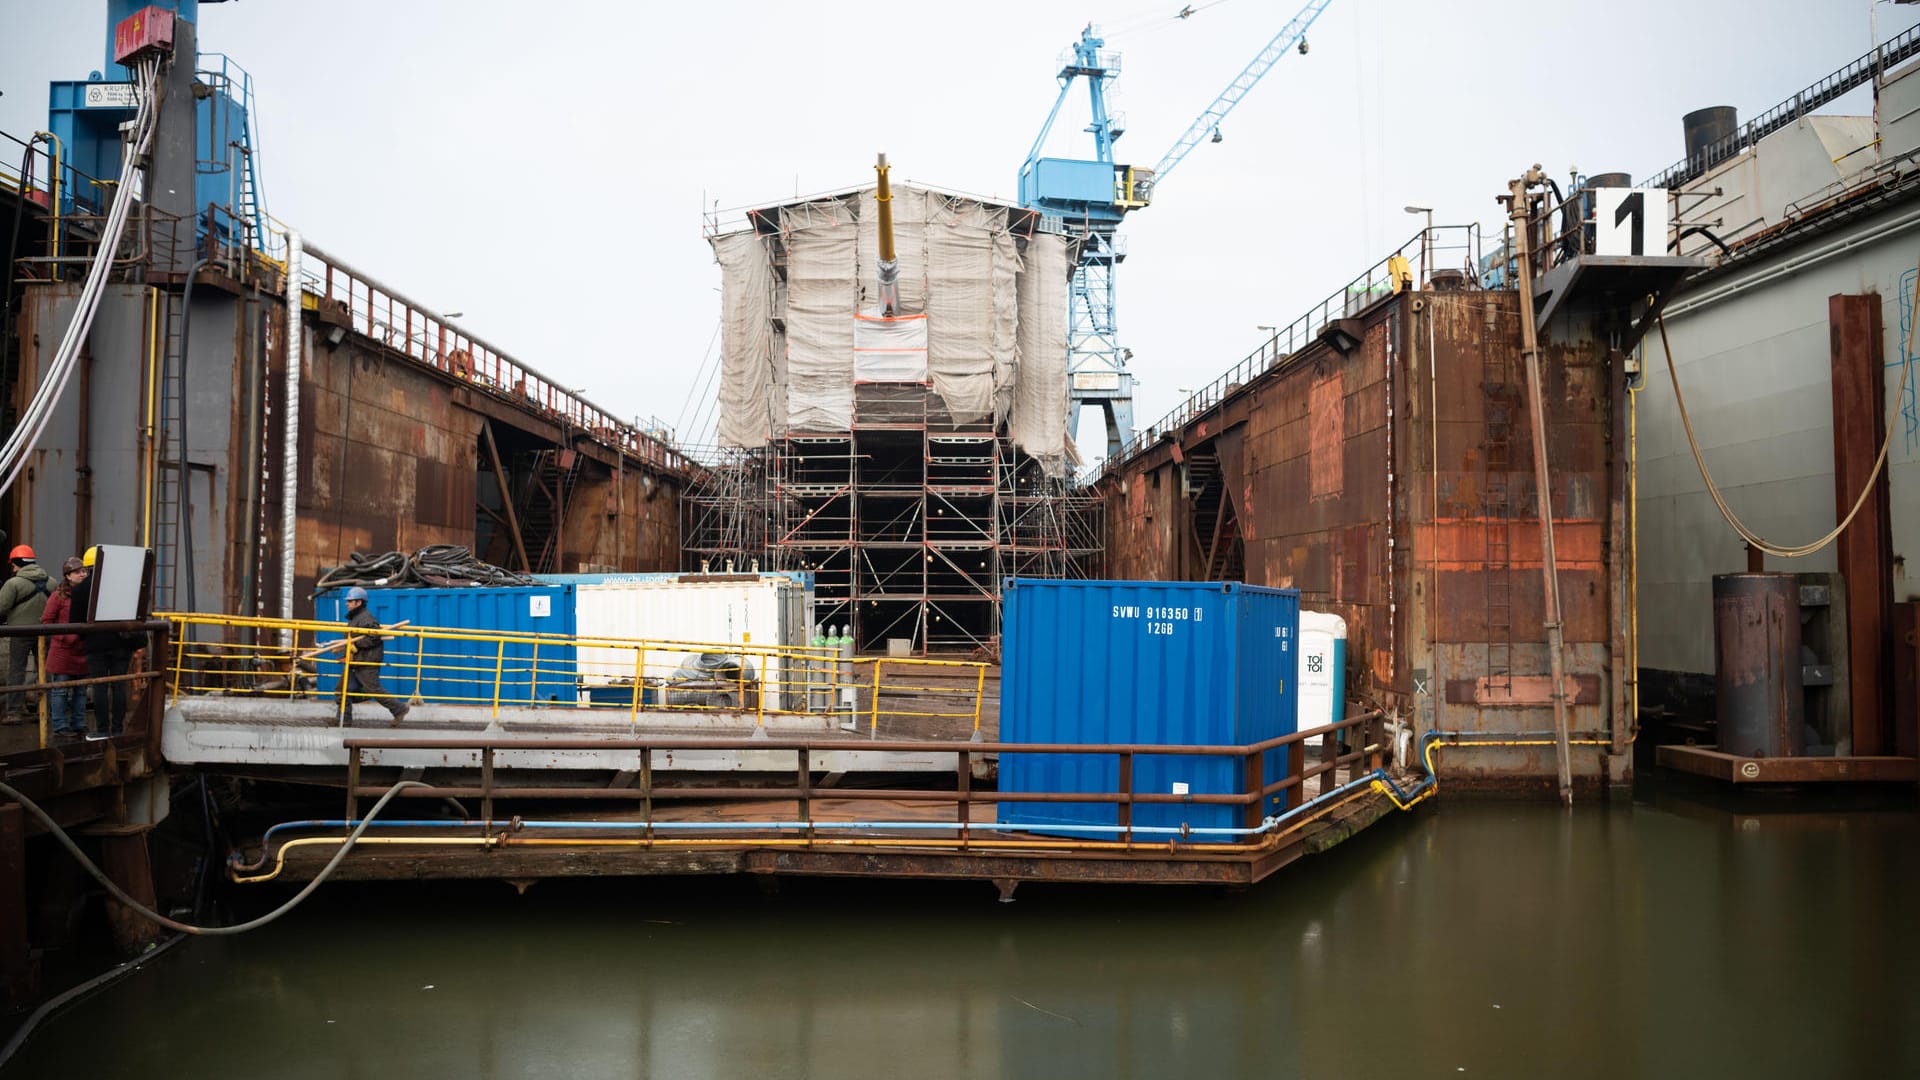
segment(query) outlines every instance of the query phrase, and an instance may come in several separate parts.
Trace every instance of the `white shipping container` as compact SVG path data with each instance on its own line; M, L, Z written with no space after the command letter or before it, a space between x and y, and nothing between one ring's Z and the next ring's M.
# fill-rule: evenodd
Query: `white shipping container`
M696 654L732 644L791 649L809 644L814 600L811 589L785 575L688 575L673 579L616 581L576 586L576 632L579 637L663 642L661 649L648 648L644 658L646 677L663 679ZM582 681L591 686L633 680L636 660L633 650L583 645L577 651ZM800 709L804 699L803 675L796 670L790 677L780 659L748 656L765 689L767 707Z

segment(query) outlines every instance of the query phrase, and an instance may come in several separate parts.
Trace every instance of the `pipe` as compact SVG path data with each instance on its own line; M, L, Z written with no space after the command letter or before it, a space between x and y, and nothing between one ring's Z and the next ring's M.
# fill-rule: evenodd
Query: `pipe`
M1511 200L1510 215L1514 223L1516 270L1522 333L1522 357L1526 370L1536 486L1536 508L1541 530L1543 588L1557 745L1557 767L1560 796L1564 806L1572 805L1572 788L1567 740L1568 721L1564 673L1562 612L1558 583L1545 412L1531 279L1531 220L1528 212L1530 188L1545 179L1537 165L1510 185Z
M281 579L279 605L281 618L291 620L294 616L293 605L295 562L297 539L297 489L299 410L304 345L302 268L303 248L301 235L290 228L287 233L288 250L286 269L286 365L283 440ZM281 630L281 645L289 650L295 646L294 630L289 627Z
M92 358L89 339L88 343L83 343L79 357L79 381L75 465L77 480L75 492L75 550L82 550L89 546L92 529L91 520L93 489L89 454L91 438L90 423L92 388ZM1 348L5 339L0 339Z
M518 837L496 834L478 837L367 837L359 843L504 847L508 846L705 847L901 847L980 850L1162 851L1168 848L1160 842L1045 840L977 840L969 838L800 837L742 838L710 837L562 838ZM1280 837L1299 830L1325 814L1377 790L1386 773L1376 769L1252 828L1218 828L1134 827L1132 833L1172 834L1176 845L1178 836L1197 833L1260 836L1260 844L1206 843L1179 845L1179 852L1191 854L1242 854L1277 844ZM523 827L546 827L577 830L596 828L663 829L777 828L815 830L826 828L962 829L959 822L612 822L545 821L519 824ZM265 857L252 865L230 864L230 876L237 884L271 881L284 871L286 852L295 848L337 843L334 837L302 837L285 842L275 849L273 869L265 874L242 876L236 872L265 866ZM1032 825L1010 824L966 824L968 831L1018 832ZM344 827L354 822L339 820L286 823L284 827ZM473 827L474 822L411 822L411 827ZM1127 826L1076 826L1087 832L1127 833ZM410 827L394 821L391 827ZM369 822L358 823L363 832Z
M417 781L402 780L395 783L368 812L358 828L342 841L328 840L339 843L339 850L325 866L299 893L275 910L244 923L222 927L209 927L183 923L154 911L128 894L82 852L75 841L44 809L10 785L0 782L0 795L15 801L41 824L81 865L86 871L120 902L149 921L184 934L199 936L232 936L265 926L275 921L301 903L330 876L356 844L362 842L361 836L388 802L403 789L422 785ZM377 839L364 842L381 842Z
M178 599L179 582L185 581L186 612L197 611L197 598L194 576L193 541L191 517L191 475L188 411L188 379L190 367L190 333L192 322L192 300L198 274L207 265L208 259L200 258L190 266L183 292L179 365L179 385L175 395L176 419L178 426L178 459L175 463L178 485L176 494L180 555L175 568L174 599ZM183 627L189 641L194 639L193 627Z
M1668 305L1661 313L1679 316L1698 308L1710 305L1752 288L1842 255L1855 248L1867 244L1885 241L1920 224L1920 208L1909 212L1868 233L1856 234L1839 239L1785 261L1764 272L1745 279L1732 282L1718 289L1676 301Z
M895 250L888 163L884 153L880 153L875 167L877 175L876 201L878 205L878 240L879 254L878 275L879 295L884 317L894 317L898 302L898 269Z
M265 379L265 311L260 307L257 287L251 307L249 342L245 355L243 461L241 476L248 480L242 516L245 541L242 547L238 610L258 612L258 564L262 501L261 469L264 453L261 404Z

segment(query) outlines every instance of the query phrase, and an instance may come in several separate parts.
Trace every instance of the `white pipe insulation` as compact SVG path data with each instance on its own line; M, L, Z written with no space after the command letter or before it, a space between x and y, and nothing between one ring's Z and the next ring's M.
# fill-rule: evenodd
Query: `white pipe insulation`
M293 620L295 557L297 543L297 494L300 387L303 367L304 328L302 306L302 241L299 233L289 228L286 279L286 361L282 490L282 546L280 590L280 614L283 619ZM288 628L281 631L282 646L294 648L294 631Z

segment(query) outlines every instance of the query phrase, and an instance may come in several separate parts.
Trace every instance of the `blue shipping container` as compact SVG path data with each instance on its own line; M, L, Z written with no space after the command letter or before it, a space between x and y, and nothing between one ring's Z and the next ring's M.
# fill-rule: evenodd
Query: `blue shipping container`
M1155 582L1016 579L1005 587L1000 739L1010 743L1246 745L1297 731L1296 651L1299 628L1299 592L1226 582ZM1003 754L1000 764L1000 791L1112 793L1118 789L1118 755ZM1241 758L1139 755L1134 762L1134 792L1216 794L1244 794L1244 766ZM1071 827L1118 824L1118 806L1111 803L1002 803L998 806L1000 824L1036 824L1035 830L1096 838L1109 835ZM1240 805L1135 804L1134 826L1234 828L1244 824ZM1277 749L1262 755L1266 783L1285 775L1287 750ZM1262 812L1277 813L1284 795L1270 796ZM1231 836L1201 834L1194 839L1231 840Z
M495 699L495 669L500 666L499 700L502 705L577 704L578 696L574 587L570 586L369 589L369 609L383 625L407 620L412 628L452 629L477 633L532 633L563 636L563 642L509 641L502 658L498 642L425 638L399 633L388 637L380 681L389 692L404 699L418 690L423 701L454 704L492 704ZM315 599L316 619L345 622L344 590L335 589ZM337 652L319 661L319 691L327 696L336 693L342 666ZM321 633L319 644L339 639L339 635Z

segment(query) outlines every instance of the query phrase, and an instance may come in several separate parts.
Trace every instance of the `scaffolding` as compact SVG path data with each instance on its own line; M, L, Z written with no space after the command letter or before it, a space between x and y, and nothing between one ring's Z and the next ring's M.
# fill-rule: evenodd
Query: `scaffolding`
M1012 576L1086 578L1098 573L1104 555L1102 504L1090 491L1053 476L988 421L956 423L931 388L919 383L864 383L856 385L854 426L848 432L787 434L762 448L720 455L686 496L688 568L760 565L768 569L811 571L814 577L817 619L828 627L846 627L860 649L881 649L901 640L914 652L997 652L1003 582Z

